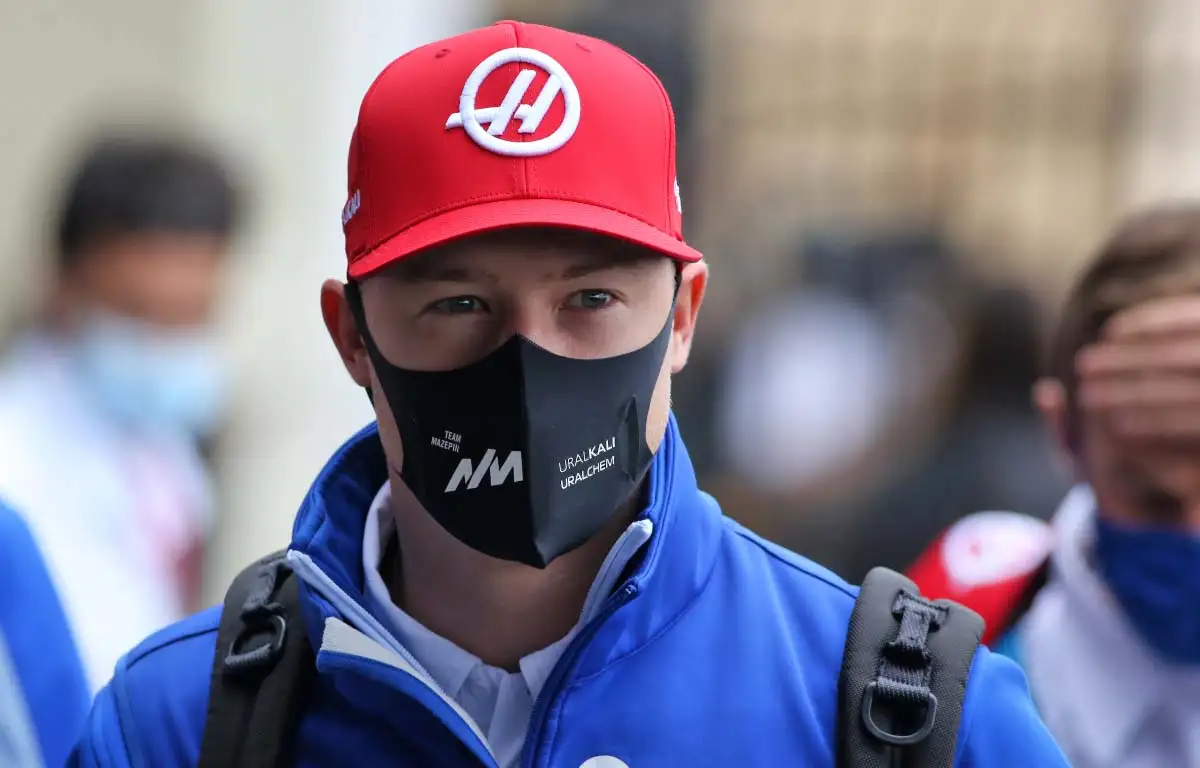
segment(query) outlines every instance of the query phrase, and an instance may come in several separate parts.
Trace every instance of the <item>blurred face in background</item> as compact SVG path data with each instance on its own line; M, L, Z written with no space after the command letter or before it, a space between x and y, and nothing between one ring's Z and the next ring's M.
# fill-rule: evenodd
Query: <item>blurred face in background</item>
M1161 527L1200 533L1200 447L1164 438L1133 441L1123 435L1112 417L1068 405L1067 393L1062 383L1056 380L1044 379L1038 383L1038 402L1069 457L1076 476L1091 487L1099 510L1106 519L1129 525ZM1080 399L1081 394L1073 394L1071 398Z
M121 427L136 431L203 438L214 429L223 403L223 374L214 337L213 323L222 289L229 242L224 236L206 233L154 231L106 236L88 244L74 259L62 267L53 299L55 325L65 341L85 388L105 414Z
M206 327L211 323L221 292L224 266L229 245L224 236L163 231L117 235L106 238L87 248L78 261L65 269L60 280L58 302L63 319L68 326L86 322L90 313L96 309L163 329L191 330Z
M1157 527L1200 536L1200 257L1200 209L1184 206L1151 210L1128 220L1115 234L1080 281L1069 302L1053 356L1057 382L1041 392L1043 410L1050 412L1080 474L1093 487L1101 516L1114 524Z
M1154 387L1131 368L1109 381L1088 378L1126 355L1109 340L1086 348L1078 357L1083 376L1074 398L1078 403L1068 421L1074 436L1073 452L1078 472L1090 484L1096 501L1096 515L1085 555L1138 635L1164 662L1191 667L1200 666L1200 618L1195 607L1200 604L1200 443L1148 422L1139 426L1137 399ZM1175 417L1180 425L1188 421L1186 413ZM1126 403L1114 412L1107 404Z
M1080 454L1079 460L1096 496L1098 505L1107 519L1118 523L1169 528L1200 535L1200 447L1177 443L1167 439L1134 443L1122 438L1108 418L1083 414L1078 421Z
M1078 474L1091 485L1097 505L1086 555L1133 626L1152 649L1166 662L1200 667L1200 502L1200 257L1200 207L1180 206L1149 211L1129 219L1117 232L1084 275L1071 298L1055 350L1056 381L1039 383L1038 404L1050 415L1071 454Z
M224 163L204 149L178 137L121 134L96 139L82 154L64 186L55 232L57 265L46 328L82 395L82 404L121 432L189 438L207 437L214 429L223 406L223 377L212 329L227 253L244 204Z

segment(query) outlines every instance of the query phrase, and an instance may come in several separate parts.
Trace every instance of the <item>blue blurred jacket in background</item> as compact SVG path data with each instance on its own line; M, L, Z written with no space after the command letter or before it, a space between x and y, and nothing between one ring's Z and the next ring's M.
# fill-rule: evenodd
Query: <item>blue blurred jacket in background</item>
M0 764L8 768L63 764L80 733L90 705L90 694L74 639L42 555L24 521L10 508L0 503L0 595Z

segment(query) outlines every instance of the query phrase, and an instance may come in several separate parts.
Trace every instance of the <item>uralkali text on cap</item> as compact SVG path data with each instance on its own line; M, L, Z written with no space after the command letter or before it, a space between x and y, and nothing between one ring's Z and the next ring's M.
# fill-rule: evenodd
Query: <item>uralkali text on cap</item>
M364 96L350 147L347 200L342 215L350 277L358 279L414 252L466 235L515 226L560 226L591 231L633 241L683 261L699 261L701 254L683 242L680 199L676 175L674 115L659 79L637 60L609 43L548 27L514 22L503 22L413 50L388 65Z

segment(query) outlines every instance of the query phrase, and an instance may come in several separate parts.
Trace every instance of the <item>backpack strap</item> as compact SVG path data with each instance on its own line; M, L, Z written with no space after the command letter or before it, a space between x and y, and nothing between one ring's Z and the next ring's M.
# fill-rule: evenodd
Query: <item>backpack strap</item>
M268 768L292 764L290 749L307 688L315 669L315 660L299 614L299 586L286 563L284 550L268 556L246 568L234 580L225 597L212 670L206 722L197 768Z
M838 763L839 768L950 768L954 763L959 725L969 671L984 629L983 620L970 610L944 600L930 602L922 598L911 580L886 568L875 568L866 576L851 617L839 682Z

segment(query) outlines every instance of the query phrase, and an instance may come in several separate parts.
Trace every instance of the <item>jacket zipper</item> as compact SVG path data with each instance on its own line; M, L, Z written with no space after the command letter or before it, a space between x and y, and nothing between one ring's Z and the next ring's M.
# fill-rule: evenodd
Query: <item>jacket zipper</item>
M490 755L491 747L476 725L440 687L401 644L365 609L347 595L305 554L289 550L288 561L296 574L333 604L351 624L373 641L394 652L411 665L418 673L414 677L445 701L451 708L477 736ZM535 764L538 750L529 748L534 738L544 727L544 722L565 680L573 670L580 654L607 619L638 594L639 585L631 579L612 595L594 619L584 626L567 648L552 672L536 703L525 738L526 757L522 762L523 768L531 768ZM492 767L498 765L492 753Z
M536 703L525 739L526 756L522 763L523 768L534 768L538 761L540 745L534 738L544 729L545 721L559 696L563 684L570 676L582 651L589 643L591 639L608 618L637 595L639 588L637 582L631 581L624 584L617 593L613 595L596 618L584 627L579 634L570 644L554 668Z
M492 759L489 768L498 768L498 763L485 736L476 724L424 669L387 629L382 626L367 610L347 595L305 554L293 550L288 552L287 559L295 574L313 589L323 595L342 615L349 625L375 643L392 652L411 666L414 674L393 665L394 669L413 678L436 694L448 707L475 735Z

